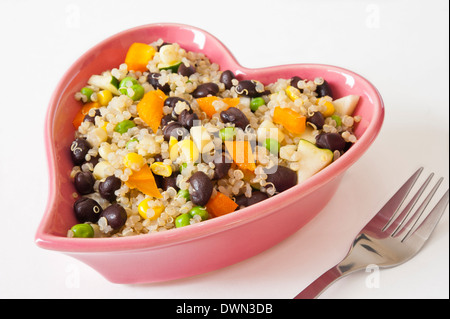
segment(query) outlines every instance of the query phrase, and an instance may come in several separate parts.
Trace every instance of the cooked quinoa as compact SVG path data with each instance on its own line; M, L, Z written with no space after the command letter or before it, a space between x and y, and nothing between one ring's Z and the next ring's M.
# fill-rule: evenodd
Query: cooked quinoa
M339 158L357 139L353 133L353 127L361 118L351 115L358 101L358 96L348 96L334 99L330 85L323 78L303 79L300 74L289 79L279 79L273 83L261 83L257 79L245 80L237 79L230 70L223 70L202 53L186 51L176 43L167 43L161 39L151 44L134 44L129 50L123 64L92 77L74 97L80 102L80 110L74 121L74 142L69 146L74 165L71 174L76 191L74 195L74 213L79 223L68 230L68 237L120 237L160 232L197 223L226 214L235 213L240 209L271 197L301 182Z

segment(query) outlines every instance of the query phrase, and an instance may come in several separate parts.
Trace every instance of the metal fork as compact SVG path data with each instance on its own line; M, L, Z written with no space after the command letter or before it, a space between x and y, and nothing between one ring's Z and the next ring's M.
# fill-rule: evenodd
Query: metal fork
M431 235L443 214L449 202L449 193L448 189L428 215L422 219L420 225L415 227L423 213L442 182L443 178L440 178L417 209L413 212L414 207L435 173L431 173L406 206L402 207L405 200L423 170L422 166L409 178L366 226L360 232L356 237L346 257L338 264L327 271L296 296L294 299L311 299L316 298L332 284L337 280L349 274L374 264L381 268L393 267L402 264L417 254Z

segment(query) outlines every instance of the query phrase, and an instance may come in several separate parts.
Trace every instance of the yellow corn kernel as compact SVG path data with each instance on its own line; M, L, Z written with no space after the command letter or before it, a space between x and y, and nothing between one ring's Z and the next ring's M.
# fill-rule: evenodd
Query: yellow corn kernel
M101 106L107 106L112 99L112 92L108 90L103 90L97 93L97 102L99 102Z
M174 145L176 145L178 142L177 138L173 137L174 136L170 136L169 145L169 153L170 151Z
M149 206L149 202L152 198L147 198L140 202L138 206L138 211L141 217L145 219L153 220L157 219L164 210L164 206L162 205L158 205L151 207ZM149 211L150 207L153 211L153 215L151 215L152 211Z
M199 156L199 151L197 147L193 141L189 139L184 139L178 143L180 147L181 155L182 156L183 156L185 161L189 162L195 162L198 160Z
M132 169L133 170L139 170L142 166L146 164L146 161L142 155L132 152L124 156L123 161L124 166Z
M294 101L300 98L301 93L300 90L292 86L288 86L285 90L286 93L290 100Z
M198 160L199 156L199 151L197 147L193 141L189 139L185 139L179 142L178 142L171 147L169 154L170 154L170 158L173 162L176 161L179 156L181 156L183 162L195 162Z
M166 177L168 177L172 175L172 167L169 165L165 164L162 162L153 162L150 167L152 171L154 174Z
M316 102L317 105L321 105L325 107L325 110L321 112L324 117L328 117L334 114L335 110L334 106L332 102L327 100L322 100L322 98L318 98Z

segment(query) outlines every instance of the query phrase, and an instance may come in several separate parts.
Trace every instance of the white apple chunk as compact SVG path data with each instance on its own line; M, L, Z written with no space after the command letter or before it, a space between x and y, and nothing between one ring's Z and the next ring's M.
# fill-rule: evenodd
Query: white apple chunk
M297 171L298 177L298 184L304 181L318 172L330 164L333 160L333 152L328 149L322 149L318 147L312 143L306 140L301 139L299 142L297 151L300 157L299 164L299 170Z
M349 95L335 100L334 99L333 104L335 109L335 113L339 115L346 115L351 116L353 113L359 101L360 97L361 96L355 95Z

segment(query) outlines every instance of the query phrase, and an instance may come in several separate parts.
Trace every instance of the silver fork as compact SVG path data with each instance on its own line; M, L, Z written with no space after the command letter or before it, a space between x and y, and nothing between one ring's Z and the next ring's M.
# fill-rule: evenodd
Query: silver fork
M404 208L403 203L423 170L422 166L406 181L394 195L362 230L356 237L346 257L338 264L327 271L296 296L294 299L311 299L316 298L334 282L343 277L358 270L364 269L368 266L374 264L381 268L392 267L402 264L417 254L431 235L443 214L449 202L449 193L448 189L428 215L421 221L420 225L415 227L423 213L442 182L443 178L440 178L417 209L413 212L414 207L434 175L432 172Z

